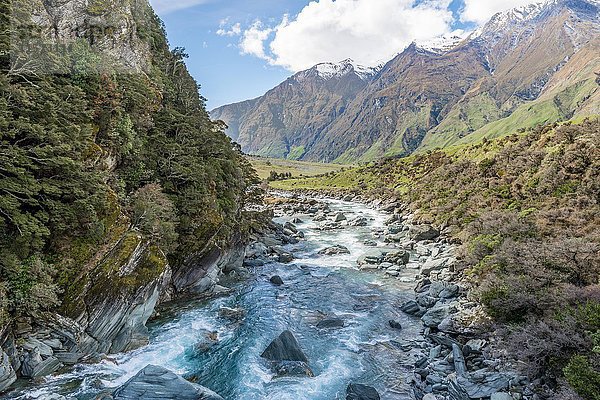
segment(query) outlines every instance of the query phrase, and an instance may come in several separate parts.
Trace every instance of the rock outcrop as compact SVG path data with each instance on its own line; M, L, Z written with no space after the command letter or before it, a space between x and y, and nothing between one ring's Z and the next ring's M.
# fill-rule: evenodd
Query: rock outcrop
M202 386L187 381L183 378L162 367L153 365L148 365L113 393L114 400L220 400L224 399L214 392Z

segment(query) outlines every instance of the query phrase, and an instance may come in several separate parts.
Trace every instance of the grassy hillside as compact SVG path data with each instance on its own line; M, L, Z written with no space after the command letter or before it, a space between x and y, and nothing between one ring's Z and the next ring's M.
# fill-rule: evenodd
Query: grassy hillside
M248 159L253 167L257 172L260 179L267 179L273 171L278 174L284 174L289 173L294 177L299 177L303 176L307 177L325 174L332 172L336 172L349 167L338 164L334 164L311 162L306 162L254 156L247 156Z
M548 125L498 139L441 151L429 152L398 160L387 160L330 176L274 182L277 188L338 189L398 197L419 213L418 218L450 228L454 236L462 240L462 273L473 288L472 294L480 301L496 324L502 328L504 345L531 377L555 388L565 379L583 399L597 399L600 392L600 180L600 120L594 119L575 124ZM570 398L563 392L557 398Z

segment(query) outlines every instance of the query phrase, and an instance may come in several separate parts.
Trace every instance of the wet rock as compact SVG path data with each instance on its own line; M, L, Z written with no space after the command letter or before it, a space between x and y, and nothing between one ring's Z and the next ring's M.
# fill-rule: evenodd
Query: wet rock
M221 307L219 310L219 317L230 320L230 321L237 322L241 321L245 316L246 315L246 311L242 308L237 308Z
M288 263L294 260L294 256L290 253L285 250L282 247L276 246L272 248L273 252L275 253L277 257L277 261L281 263Z
M421 294L416 297L416 301L419 305L420 306L427 309L432 308L436 304L438 300L434 297L425 294Z
M290 232L294 234L298 233L298 230L296 226L290 222L286 222L284 225L284 230L288 230Z
M56 371L64 365L55 357L51 356L43 359L37 348L26 354L21 369L21 374L25 377L34 378L49 375Z
M399 233L403 231L404 230L404 226L400 224L391 224L393 225L388 225L387 230L389 234L394 235Z
M284 284L284 282L282 278L278 275L275 275L270 278L270 282L275 285L279 286Z
M409 232L409 237L413 240L418 241L431 240L436 238L440 235L439 231L430 225L426 224L421 225L414 225L410 227Z
M73 365L77 363L83 358L84 354L80 353L72 352L55 352L54 355L60 362L66 365Z
M351 384L347 387L346 394L346 400L380 400L380 397L376 389L370 386L359 384Z
M346 254L350 254L350 252L348 248L344 246L340 245L336 245L321 250L317 253L320 255L335 255Z
M7 354L0 349L0 393L7 389L11 385L16 381L16 374L12 366L9 358Z
M328 319L321 320L317 325L318 328L325 329L340 328L344 327L344 320L339 318L326 318Z
M401 330L402 328L401 324L397 321L393 320L389 320L388 323L391 328Z
M363 227L368 225L368 221L367 218L363 217L359 217L357 218L352 220L347 224L350 226L359 227Z
M308 362L308 360L295 337L288 329L280 334L277 338L273 340L261 355L261 357L271 361L297 361Z
M449 315L450 311L448 306L440 306L429 309L421 318L423 324L428 327L436 327Z
M301 224L305 222L299 218L295 218L291 220L291 223L296 224Z
M273 370L277 375L278 377L287 376L303 376L314 377L314 374L306 362L298 361L282 361L277 363L273 366Z
M378 245L376 241L367 239L367 240L364 241L363 244L364 245L368 247L377 247L377 245Z
M421 313L421 308L417 303L417 302L413 300L410 300L406 302L400 307L401 310L407 314L412 315L416 315L420 313Z
M202 386L187 381L183 378L162 367L152 365L148 365L113 393L114 400L200 400L224 400L221 396Z
M340 222L345 221L347 220L346 216L342 213L337 213L334 217L334 222Z
M206 352L210 350L214 346L218 343L218 333L216 332L206 331L203 336L201 340L196 343L193 347L194 352L197 354L201 354Z

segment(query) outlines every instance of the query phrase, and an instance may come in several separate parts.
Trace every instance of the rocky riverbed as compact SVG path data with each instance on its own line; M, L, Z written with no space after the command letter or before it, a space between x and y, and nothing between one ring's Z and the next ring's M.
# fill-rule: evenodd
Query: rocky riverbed
M458 280L456 244L437 228L426 224L416 224L413 215L397 202L346 197L342 199L305 197L280 194L270 200L275 216L273 224L263 229L246 248L244 262L224 265L213 278L217 282L211 299L163 307L150 325L150 344L142 348L89 364L78 364L73 368L21 384L22 388L9 393L2 398L135 399L144 393L161 392L161 398L258 399L479 399L506 400L528 398L525 378L504 370L492 351L485 334L475 329L483 314L476 304L469 300L467 287ZM43 367L45 347L53 348L50 339L36 337L37 342L27 344L34 355L39 353Z

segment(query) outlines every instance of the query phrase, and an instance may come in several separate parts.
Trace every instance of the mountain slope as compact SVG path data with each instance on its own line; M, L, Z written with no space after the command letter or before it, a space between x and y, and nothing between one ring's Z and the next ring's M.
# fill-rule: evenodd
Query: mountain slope
M337 64L320 64L308 70L297 73L278 86L257 99L218 108L211 112L211 118L224 120L229 127L228 134L241 145L244 150L260 155L283 158L298 159L303 157L306 149L311 148L330 124L343 113L353 99L371 80L377 71L356 65L349 59Z
M462 42L459 38L448 38L437 44L411 45L391 61L339 109L340 104L309 92L294 94L293 106L289 106L289 93L281 92L277 95L278 112L295 121L292 128L268 118L255 107L250 107L235 120L227 115L239 105L223 106L211 117L220 118L233 127L228 133L234 137L238 136L244 152L261 153L265 143L277 143L282 148L294 148L285 139L293 137L292 143L302 143L302 151L293 154L307 160L346 162L371 160L383 156L397 156L505 134L538 124L598 113L600 95L595 73L600 71L600 62L597 51L600 40L600 15L598 2L594 0L551 0L495 15L488 23ZM270 93L253 101L259 104L271 97ZM298 111L311 109L310 118Z

